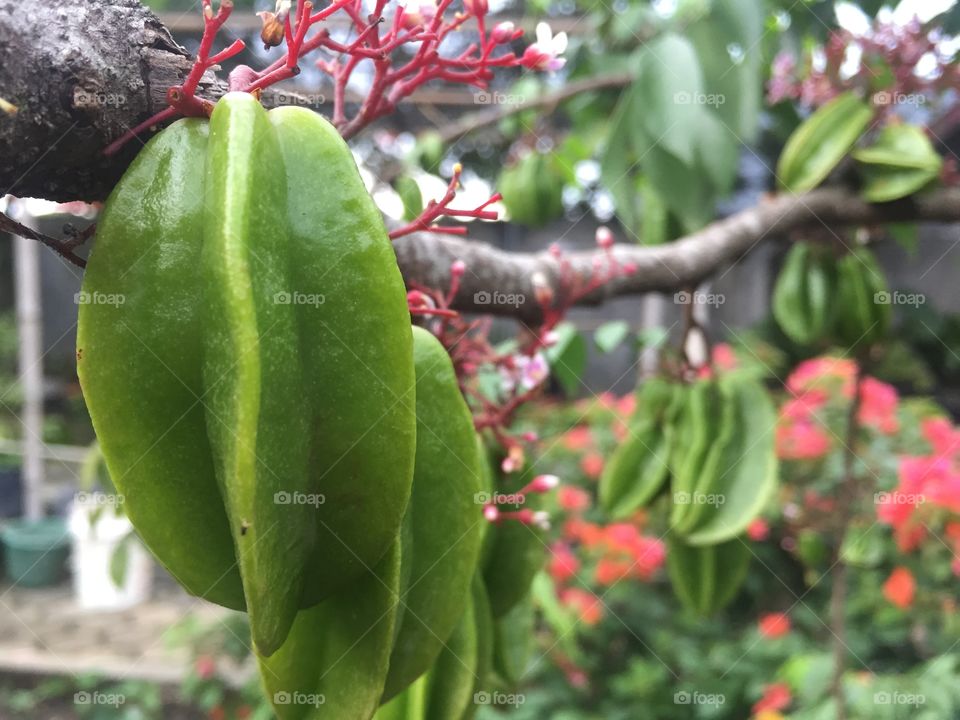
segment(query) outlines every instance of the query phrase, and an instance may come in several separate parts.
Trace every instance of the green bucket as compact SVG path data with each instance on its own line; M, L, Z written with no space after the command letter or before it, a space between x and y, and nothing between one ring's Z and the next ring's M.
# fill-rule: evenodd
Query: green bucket
M46 587L58 583L63 576L70 547L70 542L66 522L60 518L48 518L39 520L19 520L6 525L2 532L2 539L5 550L7 576L15 585L23 587Z

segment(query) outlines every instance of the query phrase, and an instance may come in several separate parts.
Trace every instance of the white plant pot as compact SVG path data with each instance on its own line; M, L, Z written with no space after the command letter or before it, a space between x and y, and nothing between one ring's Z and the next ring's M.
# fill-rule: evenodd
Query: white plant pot
M93 610L119 610L136 605L148 599L152 590L153 561L137 537L127 539L127 563L122 585L117 586L111 576L110 568L113 555L134 528L125 516L115 514L113 509L80 503L73 503L68 523L72 539L72 567L75 598L82 609ZM91 519L97 510L101 511L99 517Z

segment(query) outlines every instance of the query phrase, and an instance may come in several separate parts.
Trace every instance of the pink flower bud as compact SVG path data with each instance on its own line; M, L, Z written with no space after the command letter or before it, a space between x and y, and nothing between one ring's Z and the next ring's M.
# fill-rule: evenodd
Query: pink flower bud
M539 304L544 306L552 304L554 293L544 273L538 271L532 275L531 280L533 286L535 298Z
M487 14L488 10L488 4L487 0L464 0L464 6L468 13L475 16L482 16Z
M536 442L540 439L537 433L533 431L527 431L522 434L521 437L524 441L532 443L532 442Z
M496 522L499 518L500 512L496 506L488 503L483 508L483 515L486 520L490 522Z
M596 242L599 247L604 249L608 249L612 247L614 243L614 238L612 232L605 226L601 226L597 228L596 235Z
M497 24L494 28L491 34L491 40L496 44L502 44L507 43L514 39L516 31L513 22L505 21ZM486 6L486 2L483 2L484 6Z
M634 275L638 270L638 266L633 262L628 262L623 265L624 272L628 275Z
M452 263L450 272L452 276L460 277L464 275L466 269L466 265L463 261L458 259Z
M548 249L550 253L553 257L558 259L562 256L563 252L559 245L556 243L551 243Z

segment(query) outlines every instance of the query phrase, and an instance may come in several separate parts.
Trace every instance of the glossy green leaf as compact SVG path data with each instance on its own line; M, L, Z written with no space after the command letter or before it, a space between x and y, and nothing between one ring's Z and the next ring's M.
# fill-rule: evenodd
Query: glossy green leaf
M568 395L574 395L580 388L582 374L586 370L587 356L587 348L586 343L582 336L572 324L564 322L556 327L557 342L545 351L552 375L556 378Z
M594 341L596 345L602 352L607 353L611 352L617 348L626 338L630 330L629 323L621 320L614 320L603 324L594 331Z

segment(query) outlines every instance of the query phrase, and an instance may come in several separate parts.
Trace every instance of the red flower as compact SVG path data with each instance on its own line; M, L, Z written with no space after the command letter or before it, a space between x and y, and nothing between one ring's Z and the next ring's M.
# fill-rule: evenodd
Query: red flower
M773 683L765 686L763 696L753 705L753 713L758 714L764 711L773 711L785 709L792 702L792 696L789 686L785 683Z
M921 423L921 429L925 438L931 445L935 454L942 457L953 458L960 454L960 430L955 430L949 420L945 418L926 418Z
M548 571L556 583L561 584L574 577L580 569L580 563L578 559L566 544L561 542L556 542L551 545L551 556L548 566Z
M912 604L915 596L916 584L912 573L907 569L903 567L896 567L883 585L883 593L885 598L893 604L902 609L909 608Z
M749 538L754 541L758 542L766 540L768 538L770 530L768 523L760 517L752 521L748 526L746 532Z
M779 458L787 460L794 460L817 459L826 454L831 448L831 442L829 436L815 422L804 420L799 420L794 422L785 424L779 424L776 430L776 450Z
M625 417L629 417L633 415L636 405L636 394L630 393L620 398L617 402L617 409L620 414Z
M587 477L594 479L599 478L603 471L604 465L604 458L598 453L593 452L585 455L582 459L580 464L581 468Z
M576 611L580 621L590 626L595 625L602 619L603 611L600 599L591 592L577 588L569 588L562 591L559 596L560 601L563 605Z
M712 353L712 364L722 371L727 371L735 369L738 364L736 356L728 343L719 343L713 346Z
M597 564L595 574L596 581L601 585L607 586L615 584L629 575L632 569L633 563L623 560L618 560L607 558L602 558Z
M579 425L572 428L565 433L562 438L562 443L565 448L572 451L578 451L586 449L593 446L593 440L590 429L587 426Z
M640 580L648 580L664 563L666 556L666 546L660 539L643 537L634 547L634 572Z
M574 486L564 485L558 489L558 501L562 509L571 512L576 512L584 510L590 507L591 501L591 497L589 493L582 489Z
M210 679L216 672L216 661L211 655L201 655L196 658L194 668L197 675L202 679Z
M781 637L790 632L791 624L789 617L784 613L777 612L766 614L760 617L758 624L760 633L765 637L773 639Z
M602 528L596 524L585 521L579 518L571 518L564 524L564 534L568 539L581 542L586 547L592 547L598 544L603 540L604 534Z
M896 389L892 386L870 377L865 377L861 384L861 403L858 417L863 424L872 426L885 434L891 434L899 430L899 423L897 417L897 411L899 400Z

